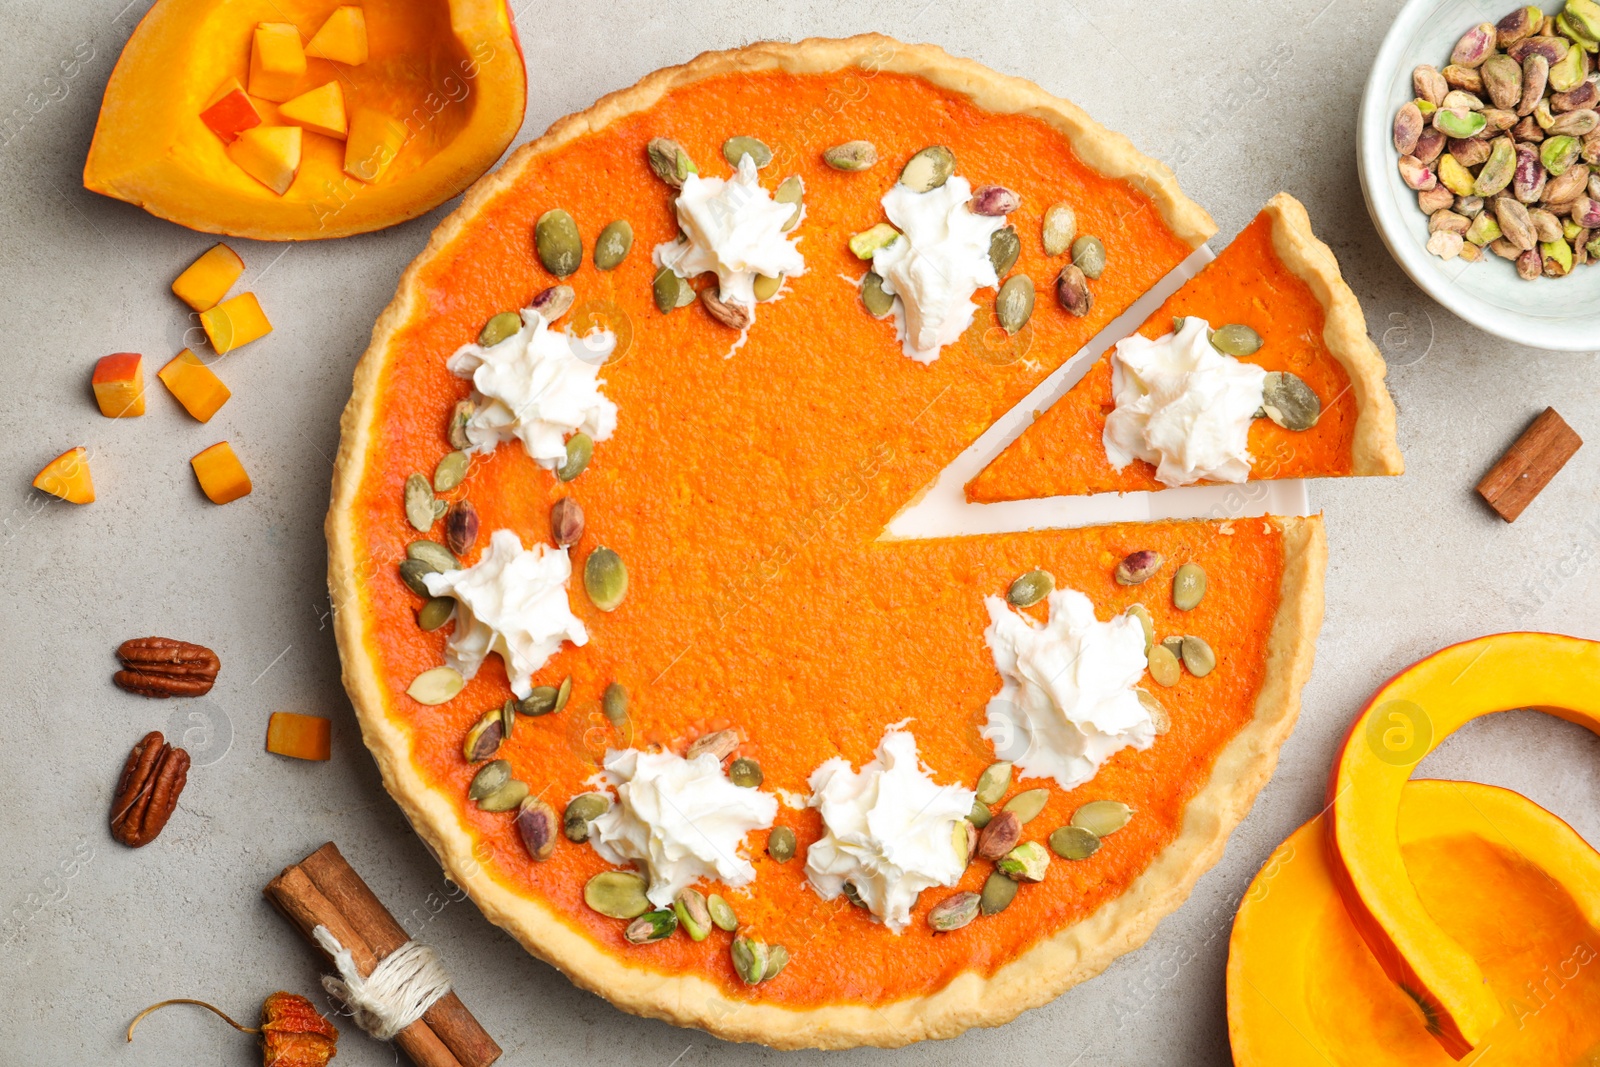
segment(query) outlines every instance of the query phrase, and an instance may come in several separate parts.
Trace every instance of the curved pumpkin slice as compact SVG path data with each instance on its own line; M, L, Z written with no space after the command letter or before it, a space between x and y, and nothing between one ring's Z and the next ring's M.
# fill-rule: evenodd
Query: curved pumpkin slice
M1394 406L1384 383L1386 365L1368 337L1360 305L1342 278L1331 250L1313 235L1304 206L1282 192L1209 265L1172 295L1137 331L1152 340L1172 331L1173 317L1199 316L1215 327L1234 322L1252 327L1265 340L1259 351L1243 359L1271 370L1293 371L1307 382L1323 403L1322 417L1311 430L1295 433L1260 417L1251 428L1252 479L1401 474L1403 465L1396 440ZM984 502L1162 489L1152 465L1137 459L1118 472L1107 460L1103 440L1107 414L1113 409L1111 353L1107 351L1083 377L966 487L969 501Z
M1600 731L1600 643L1550 634L1512 633L1486 637L1447 648L1401 672L1375 694L1347 736L1329 786L1332 816L1328 823L1334 873L1353 918L1384 970L1425 1008L1445 1049L1459 1058L1485 1040L1504 1012L1471 952L1442 928L1409 878L1394 836L1401 796L1411 769L1446 737L1473 718L1509 709L1534 707ZM1600 893L1591 892L1584 906L1592 922L1600 926Z
M84 186L193 229L268 240L323 239L380 229L424 213L459 193L497 160L520 129L527 95L522 55L505 0L367 0L362 9L373 41L367 61L353 66L310 55L281 100L336 82L353 112L382 114L397 135L375 143L360 157L377 156L356 175L346 171L346 143L320 133L305 138L303 156L281 195L246 172L229 154L225 142L201 117L221 89L247 77L257 19L242 7L217 0L158 0L132 35L109 79L84 173ZM271 6L273 23L293 23L303 42L315 35L327 14L327 4L289 0ZM276 104L250 97L263 125L283 126Z
M1493 1063L1572 1064L1600 1038L1600 971L1592 967L1600 883L1600 855L1558 817L1512 791L1474 783L1424 780L1406 783L1401 795L1397 839L1406 870L1429 914L1480 963L1490 992L1505 999L1509 1010L1489 1038ZM1382 973L1341 901L1328 855L1326 815L1305 824L1276 850L1247 891L1233 927L1227 973L1229 1031L1235 1067L1449 1067L1453 1061L1429 1031L1423 1008Z

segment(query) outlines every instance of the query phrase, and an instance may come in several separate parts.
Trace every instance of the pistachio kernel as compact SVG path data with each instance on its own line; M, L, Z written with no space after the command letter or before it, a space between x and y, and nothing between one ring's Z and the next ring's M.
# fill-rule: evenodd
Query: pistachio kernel
M570 285L558 284L542 290L534 296L529 306L538 313L546 323L551 323L566 313L575 301L575 291ZM631 242L631 227L628 235Z
M1180 565L1174 576L1172 586L1173 603L1179 610L1186 611L1192 610L1199 605L1207 590L1206 574L1200 565L1191 562Z
M754 759L747 757L741 757L730 764L728 771L728 778L734 785L746 788L758 788L765 779L759 763Z
M678 928L678 917L674 909L658 909L647 913L635 919L625 928L624 937L630 944L650 944L666 939Z
M557 841L557 819L554 810L545 801L530 795L520 802L514 824L529 856L537 862L543 862L553 855Z
M685 930L693 941L702 941L708 936L713 925L710 911L705 895L690 886L682 890L674 897L673 908L677 916L679 926Z
M730 954L736 972L747 985L755 985L765 977L768 964L768 948L765 943L740 934L734 938L730 947Z
M1036 883L1044 880L1049 864L1049 852L1037 842L1030 841L1018 844L995 864L998 871L1014 881Z
M499 707L484 714L468 731L463 742L463 755L467 762L474 763L490 759L500 747L504 736L504 724Z
M674 188L681 188L688 175L698 173L697 167L680 144L663 136L650 139L646 147L647 159L651 169L659 179Z
M592 910L612 918L630 920L642 915L652 909L646 894L646 880L638 874L626 871L605 871L594 876L586 883L584 891L585 902Z
M773 829L769 834L767 842L767 852L777 863L786 863L795 856L797 848L797 839L793 830L787 827L780 826Z
M725 729L703 735L690 744L685 753L685 759L692 760L703 754L710 753L719 763L735 752L740 740L737 730Z
M860 260L871 260L876 251L887 247L901 238L901 234L890 223L879 223L852 236L848 242L850 250Z
M445 536L447 545L450 551L458 556L465 554L474 544L480 528L480 520L475 507L469 500L462 499L452 504L446 515L445 524Z
M927 923L935 932L951 932L962 928L971 923L979 914L981 898L978 893L962 892L951 895L930 909L927 915Z
M1007 599L1013 606L1026 608L1037 604L1046 598L1055 588L1054 578L1050 572L1040 569L1035 569L1025 573L1013 581L1007 591Z
M1066 860L1077 861L1089 858L1100 848L1101 840L1093 831L1081 826L1070 825L1056 829L1048 838L1049 848L1057 855Z
M1088 315L1093 305L1093 296L1087 285L1087 276L1078 266L1070 264L1063 268L1056 280L1055 290L1058 302L1063 309L1075 317L1083 317Z
M1142 584L1158 572L1164 561L1164 557L1159 553L1152 550L1138 550L1128 555L1118 563L1114 575L1115 580L1119 585L1130 586Z
M1018 210L1021 204L1021 196L1013 190L1000 185L983 185L974 191L968 203L969 209L973 214L988 217L1002 217Z
M585 516L581 506L573 497L563 497L552 506L549 519L552 539L558 547L567 548L581 540L585 526Z
M467 425L475 412L475 405L471 399L462 399L454 405L447 427L447 438L452 448L464 450L472 446L467 434Z
M699 292L699 299L707 312L715 320L731 329L742 331L747 329L753 321L753 313L750 307L739 301L722 299L717 286L711 285Z
M626 595L629 583L627 570L620 556L611 549L601 546L593 550L587 557L584 570L584 584L586 592L594 606L602 611L614 611L622 602Z

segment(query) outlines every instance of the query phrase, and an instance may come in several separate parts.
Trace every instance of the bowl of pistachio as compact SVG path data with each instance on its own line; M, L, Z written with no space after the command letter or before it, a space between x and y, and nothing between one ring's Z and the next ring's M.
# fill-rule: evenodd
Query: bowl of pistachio
M1358 170L1367 207L1380 234L1401 268L1432 297L1466 322L1511 341L1547 350L1600 351L1600 73L1595 72L1600 43L1600 0L1565 0L1560 5L1515 7L1493 22L1474 0L1411 0L1402 9L1378 53L1362 99L1357 146Z

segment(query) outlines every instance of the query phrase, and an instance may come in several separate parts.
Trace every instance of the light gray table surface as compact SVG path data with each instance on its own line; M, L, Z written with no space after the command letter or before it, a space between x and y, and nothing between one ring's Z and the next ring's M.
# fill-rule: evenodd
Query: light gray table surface
M0 711L0 1065L259 1063L252 1040L189 1008L151 1019L130 1047L121 1032L137 1009L158 997L202 996L247 1019L273 989L320 993L312 954L260 897L260 886L284 865L333 837L412 934L439 949L462 997L506 1049L505 1063L689 1066L824 1059L739 1046L621 1013L530 957L449 887L382 788L342 689L328 618L322 525L338 423L355 362L400 273L451 205L382 233L302 246L233 241L249 265L242 285L260 294L277 331L225 361L234 399L203 427L179 410L152 376L192 326L167 285L212 240L82 189L80 175L103 86L145 0L8 0L0 20L0 278L0 427L0 543L12 572L0 608L0 652L8 682ZM1005 1027L895 1052L838 1052L832 1063L1229 1064L1223 966L1234 903L1276 843L1320 809L1329 761L1352 715L1379 681L1441 645L1495 630L1531 627L1600 637L1600 442L1586 446L1513 527L1488 512L1471 486L1536 413L1553 403L1585 438L1600 434L1600 360L1501 343L1429 303L1388 258L1363 209L1352 154L1360 86L1397 4L1302 0L1272 4L1087 2L733 3L547 5L525 0L517 15L531 83L523 140L601 95L711 47L873 30L939 45L1062 94L1176 169L1183 188L1219 221L1218 249L1280 188L1297 195L1336 254L1388 359L1408 472L1403 478L1313 484L1312 502L1326 513L1331 550L1325 622L1301 720L1272 779L1217 866L1146 944L1099 977ZM1600 741L1580 728L1522 711L1473 724L1426 761L1422 773L1498 783L1524 792L1600 842ZM164 835L138 852L113 843L105 826L109 795L129 744L153 727L185 740L198 766ZM197 702L142 701L111 686L115 644L151 632L204 641L226 665L215 691ZM92 361L119 349L146 354L149 414L135 421L103 420L86 388ZM332 716L335 754L326 765L284 760L262 751L266 717L276 709ZM90 446L100 499L87 509L45 500L28 483L44 461L74 442ZM256 483L253 496L221 509L200 497L187 460L224 437L234 442ZM339 1064L389 1064L396 1054L345 1025Z

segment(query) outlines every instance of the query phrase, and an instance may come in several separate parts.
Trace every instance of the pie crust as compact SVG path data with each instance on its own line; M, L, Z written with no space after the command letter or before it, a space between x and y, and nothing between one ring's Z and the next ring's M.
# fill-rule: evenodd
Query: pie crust
M1250 719L1223 749L1184 811L1180 831L1124 893L1084 919L1041 940L987 976L967 971L934 993L876 1005L832 1004L802 1009L738 999L696 973L665 976L604 951L544 902L521 895L488 873L462 820L460 796L431 786L413 761L411 737L387 710L388 696L378 674L375 634L361 606L364 582L373 570L358 540L355 510L381 415L381 379L392 340L410 321L428 312L419 291L420 269L472 225L479 212L543 153L653 104L675 87L731 72L822 73L873 62L879 69L914 75L969 97L986 110L1039 117L1068 137L1080 158L1105 174L1121 176L1151 197L1169 228L1193 248L1215 232L1209 216L1181 194L1168 168L1139 154L1126 139L1095 124L1078 109L1019 79L1002 76L928 46L911 46L873 35L847 39L754 45L655 73L631 89L608 95L586 112L561 120L473 189L402 278L395 298L378 320L343 417L326 530L330 549L329 576L345 685L386 786L452 880L466 889L488 918L575 982L631 1012L779 1048L889 1046L957 1035L969 1027L998 1025L1048 1001L1145 941L1160 920L1184 901L1198 877L1220 857L1227 838L1275 767L1277 750L1295 723L1321 620L1326 549L1321 517L1281 519L1282 569L1278 605L1264 642L1265 670Z

